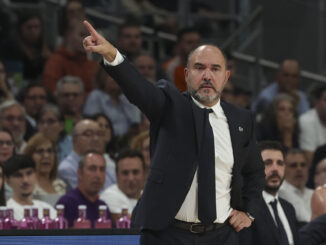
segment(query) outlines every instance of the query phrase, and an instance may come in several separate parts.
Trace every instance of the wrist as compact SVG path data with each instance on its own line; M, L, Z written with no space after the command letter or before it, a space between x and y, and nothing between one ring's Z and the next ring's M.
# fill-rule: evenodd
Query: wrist
M246 212L246 214L251 221L252 222L256 219L248 212Z

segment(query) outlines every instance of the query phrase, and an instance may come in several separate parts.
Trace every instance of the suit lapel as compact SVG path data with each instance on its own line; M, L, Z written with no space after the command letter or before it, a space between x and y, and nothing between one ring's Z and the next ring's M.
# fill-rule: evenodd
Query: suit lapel
M296 242L296 220L295 216L291 216L290 213L293 213L288 209L288 205L287 205L282 201L284 200L279 199L280 201L280 203L283 209L287 219L290 226L291 231L293 236L294 242Z

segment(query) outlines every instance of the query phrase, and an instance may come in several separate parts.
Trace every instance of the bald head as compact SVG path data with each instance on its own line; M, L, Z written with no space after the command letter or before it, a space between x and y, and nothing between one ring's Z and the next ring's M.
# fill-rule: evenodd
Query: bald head
M224 66L226 63L226 58L224 54L221 50L221 49L214 45L201 45L189 53L187 61L187 67L189 67L189 64L194 54L197 55L204 52L212 52L216 53L222 57L224 61Z
M285 59L282 63L280 67L277 80L279 85L279 91L281 92L290 93L298 89L300 81L300 67L298 61L293 59Z
M73 138L74 151L78 153L80 155L82 155L89 151L94 151L101 152L103 148L101 144L104 144L104 140L102 136L102 132L97 122L96 122L92 120L86 119L78 122L75 127L72 134Z

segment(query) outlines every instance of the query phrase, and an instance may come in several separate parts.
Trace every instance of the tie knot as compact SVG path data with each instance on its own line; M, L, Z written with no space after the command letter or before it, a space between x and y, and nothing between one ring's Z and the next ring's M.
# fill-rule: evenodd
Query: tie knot
M205 112L206 110L207 114L215 112L213 110L209 108L205 108Z
M274 201L271 201L270 204L273 208L276 208L277 204L277 199L274 199Z

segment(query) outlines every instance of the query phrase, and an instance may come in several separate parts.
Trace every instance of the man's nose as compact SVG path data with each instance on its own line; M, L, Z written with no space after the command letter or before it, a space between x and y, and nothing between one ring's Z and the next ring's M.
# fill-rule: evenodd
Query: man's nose
M211 80L211 71L210 73L209 69L205 69L203 72L203 79L204 81L208 81Z

